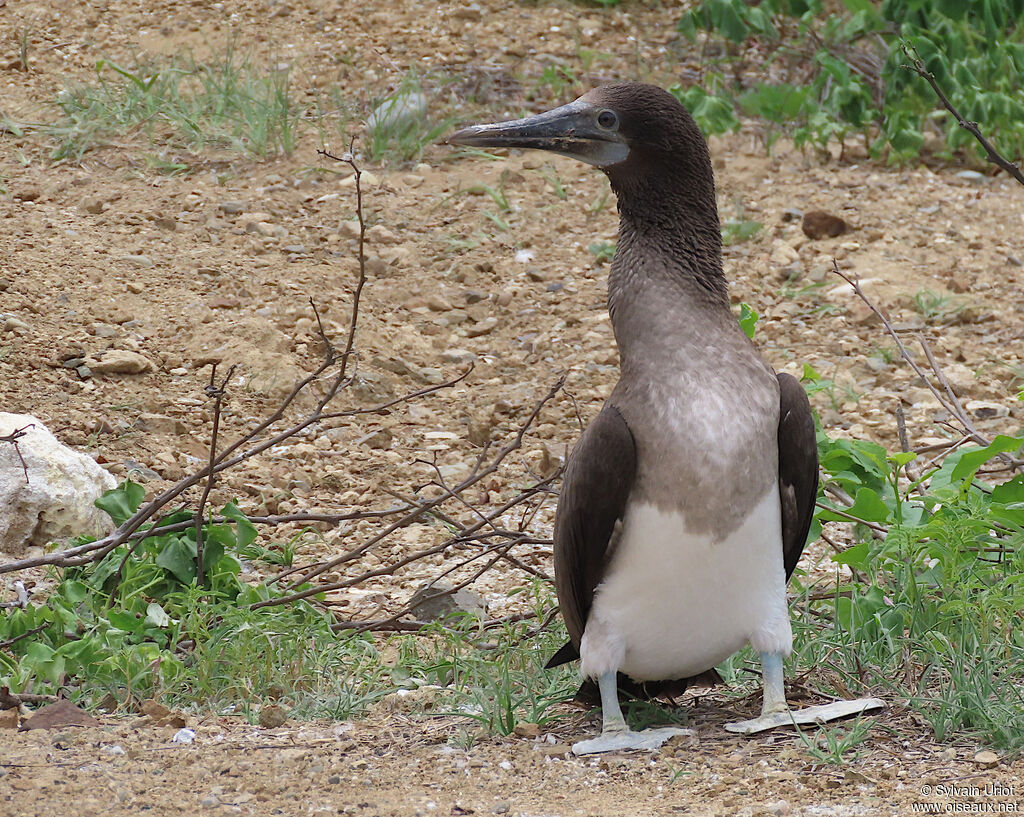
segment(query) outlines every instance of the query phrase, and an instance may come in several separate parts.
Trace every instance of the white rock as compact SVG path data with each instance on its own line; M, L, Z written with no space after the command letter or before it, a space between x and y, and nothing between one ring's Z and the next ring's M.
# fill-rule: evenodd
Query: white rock
M116 479L89 457L61 444L36 417L0 412L0 436L7 436L17 429L31 426L17 441L17 450L12 443L0 443L0 553L21 554L25 549L80 535L101 536L114 528L110 517L94 505L94 500L117 485ZM29 473L26 479L19 452Z

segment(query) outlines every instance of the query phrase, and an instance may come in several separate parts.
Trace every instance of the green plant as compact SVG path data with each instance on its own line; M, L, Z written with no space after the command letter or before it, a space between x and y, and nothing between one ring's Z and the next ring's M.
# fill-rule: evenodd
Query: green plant
M756 221L744 219L724 221L721 228L723 244L727 246L744 242L752 238L760 232L763 228L763 224Z
M827 487L850 499L838 503L826 491L819 498L818 522L855 520L855 544L832 558L851 569L852 578L827 599L806 600L794 620L796 666L819 668L819 684L841 695L850 688L869 686L903 698L927 721L940 741L962 733L996 746L1014 749L1024 746L1024 641L1017 621L1023 600L1019 579L1024 567L1024 474L994 483L990 477L1014 472L990 468L995 459L1021 451L1024 437L998 436L990 445L953 447L940 464L924 465L908 479L906 468L917 460L913 453L887 454L881 446L866 441L831 439L819 432L819 456Z
M740 314L738 318L739 323L744 332L749 338L753 339L756 329L756 324L759 318L758 313L751 308L747 303L743 302L740 306Z
M796 145L813 144L825 149L834 139L843 147L850 134L862 134L873 153L899 159L916 158L930 132L941 131L949 152L970 146L973 138L945 110L936 110L936 101L925 81L903 67L907 63L900 47L904 42L917 50L925 65L968 120L980 121L999 151L1018 157L1024 148L1024 25L1024 1L985 0L975 3L954 3L941 0L842 0L842 4L826 4L818 0L769 0L753 5L739 0L704 0L681 16L678 28L692 40L700 29L712 32L730 42L724 61L706 75L707 91L731 111L734 106L777 126L766 134L769 146L781 130L792 132ZM725 64L741 56L739 46L755 40L764 65L750 73L753 83L738 76L732 86L726 81ZM690 103L701 103L704 90L686 90ZM729 118L725 111L715 115L720 129ZM770 72L781 79L768 83L759 78Z
M859 759L862 754L860 748L868 736L874 720L862 720L859 716L848 726L840 725L832 726L822 725L813 738L809 738L802 730L797 730L800 737L811 756L820 762L836 765L840 765L852 759Z
M913 302L916 309L927 321L944 320L966 308L964 304L951 295L936 292L929 289L922 289L914 295Z
M59 93L56 102L62 116L42 129L56 141L52 158L78 160L86 153L125 133L143 132L152 144L193 151L208 145L226 147L261 158L278 152L289 153L294 150L304 113L293 102L288 69L261 72L249 58L230 48L205 63L187 59L163 65L141 66L132 70L104 58L95 64L96 83L72 85Z
M587 250L594 255L596 264L601 264L612 259L616 251L616 243L603 241L590 244Z

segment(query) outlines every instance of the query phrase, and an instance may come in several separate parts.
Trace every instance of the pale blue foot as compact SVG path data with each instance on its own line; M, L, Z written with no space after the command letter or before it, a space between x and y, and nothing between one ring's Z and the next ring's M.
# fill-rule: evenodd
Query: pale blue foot
M603 675L598 679L602 703L602 715L603 723L602 734L596 738L575 743L571 749L575 755L592 754L614 751L637 750L651 751L660 747L670 738L679 735L694 735L693 730L676 727L667 727L634 732L627 727L619 705L616 681L616 673L612 672Z
M886 705L880 698L869 698L847 701L840 701L793 711L788 708L784 693L782 658L778 655L766 653L761 654L763 684L764 688L762 713L758 718L725 724L725 730L742 734L753 734L777 727L821 723L882 708Z
M664 727L636 732L628 729L617 732L606 732L596 738L575 743L571 748L575 755L593 754L616 751L635 750L652 751L658 749L669 739L678 735L694 735L694 730L677 727Z

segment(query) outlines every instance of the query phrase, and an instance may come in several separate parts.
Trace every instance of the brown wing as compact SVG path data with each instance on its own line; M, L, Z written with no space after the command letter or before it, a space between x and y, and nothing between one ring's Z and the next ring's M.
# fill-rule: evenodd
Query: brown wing
M780 418L778 435L779 451L779 474L782 515L782 530L784 562L787 580L792 574L805 546L813 515L818 483L817 444L812 412L806 393L797 378L781 372L778 376L780 387Z
M561 611L571 640L549 662L550 667L577 658L579 646L596 587L603 577L610 543L624 511L636 474L636 454L633 436L623 417L615 407L607 405L586 429L571 454L563 481L554 527L554 554L555 582Z

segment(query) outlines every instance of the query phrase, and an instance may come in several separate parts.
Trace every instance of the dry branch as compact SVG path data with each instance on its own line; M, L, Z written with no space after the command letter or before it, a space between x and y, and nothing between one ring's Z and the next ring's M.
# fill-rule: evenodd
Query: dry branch
M927 70L917 51L913 46L906 43L901 43L901 47L910 64L901 66L912 71L927 81L939 99L941 103L956 119L960 127L969 132L979 142L986 154L986 159L1008 173L1024 186L1024 175L1019 166L1011 162L1001 155L981 132L978 123L966 120L952 104L937 82L933 74Z

